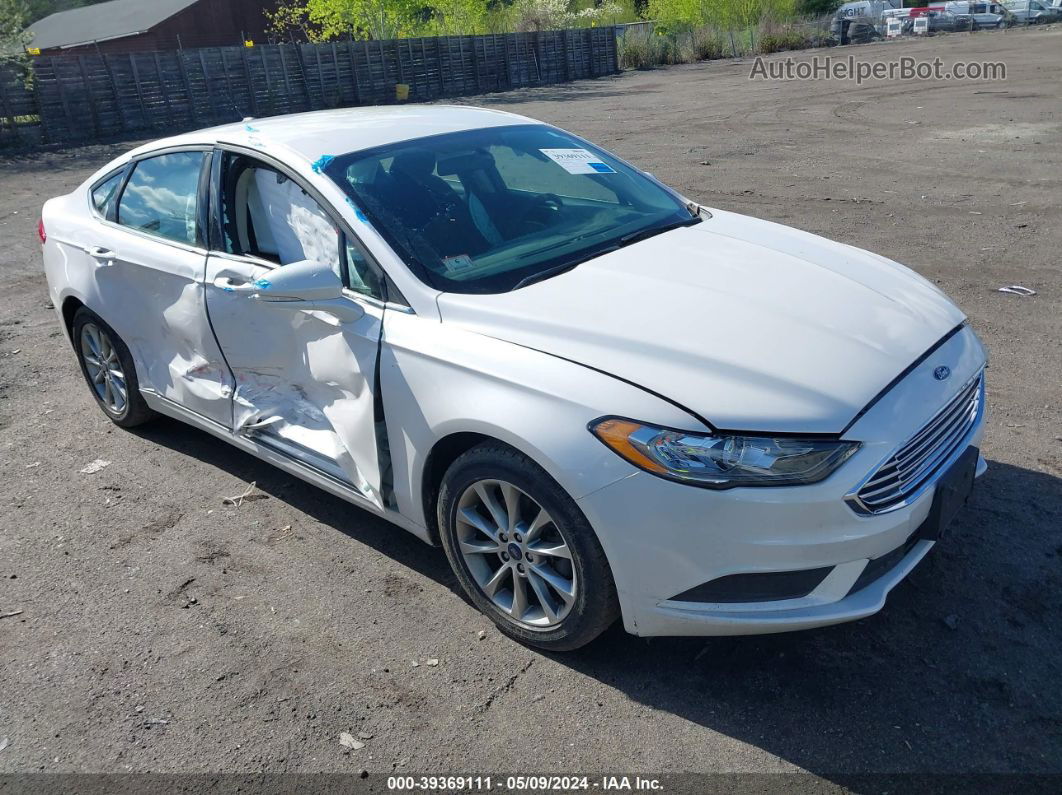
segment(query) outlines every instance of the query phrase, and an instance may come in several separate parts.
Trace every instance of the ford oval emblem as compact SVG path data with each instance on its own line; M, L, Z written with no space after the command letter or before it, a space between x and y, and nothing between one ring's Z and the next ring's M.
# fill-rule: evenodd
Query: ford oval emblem
M934 378L939 381L943 381L949 378L951 374L950 368L942 365L935 368L933 372Z

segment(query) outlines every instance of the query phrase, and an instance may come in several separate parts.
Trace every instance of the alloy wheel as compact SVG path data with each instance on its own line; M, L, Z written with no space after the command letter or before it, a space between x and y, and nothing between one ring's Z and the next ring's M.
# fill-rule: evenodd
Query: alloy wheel
M578 586L570 548L562 532L546 510L531 497L513 484L500 480L480 480L466 488L457 504L456 517L457 540L462 559L480 590L507 618L533 629L548 630L560 624L570 611L576 599Z
M117 417L121 416L128 404L127 382L117 350L108 335L97 325L92 322L83 324L80 335L80 347L88 379L98 398L108 412Z

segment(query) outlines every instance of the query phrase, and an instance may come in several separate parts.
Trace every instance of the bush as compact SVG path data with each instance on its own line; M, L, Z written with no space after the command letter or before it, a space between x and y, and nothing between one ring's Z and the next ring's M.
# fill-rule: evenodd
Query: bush
M628 69L648 69L657 66L759 54L765 54L824 46L832 42L824 27L825 23L815 21L793 22L778 22L765 18L758 26L736 31L723 31L706 25L683 31L644 30L630 31L620 39L619 52L620 67Z
M707 60L725 57L724 43L720 34L714 30L707 28L701 28L692 32L692 43L695 60Z
M653 65L651 59L647 40L641 37L627 36L620 41L618 57L620 69L647 69Z
M620 64L621 68L639 69L646 69L661 65L670 65L683 62L679 46L673 36L645 34L638 34L629 34L621 40L619 55Z
M795 30L775 32L762 34L759 39L759 51L764 54L793 50L804 49L812 45L809 37Z

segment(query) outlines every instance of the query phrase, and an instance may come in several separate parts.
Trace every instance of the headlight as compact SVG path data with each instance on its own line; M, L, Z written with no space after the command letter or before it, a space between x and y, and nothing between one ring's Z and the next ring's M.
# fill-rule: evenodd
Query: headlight
M606 418L591 424L590 429L602 442L635 466L657 475L677 481L714 488L808 484L820 481L829 475L860 447L858 442L786 437L697 434L655 427L619 418Z

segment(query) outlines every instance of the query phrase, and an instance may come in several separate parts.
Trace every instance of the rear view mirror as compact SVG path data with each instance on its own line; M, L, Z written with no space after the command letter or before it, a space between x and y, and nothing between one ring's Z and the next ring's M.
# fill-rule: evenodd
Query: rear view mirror
M254 283L253 297L257 300L278 307L299 310L315 310L330 314L344 322L354 322L365 314L360 306L343 295L343 283L327 263L305 260L276 268Z

